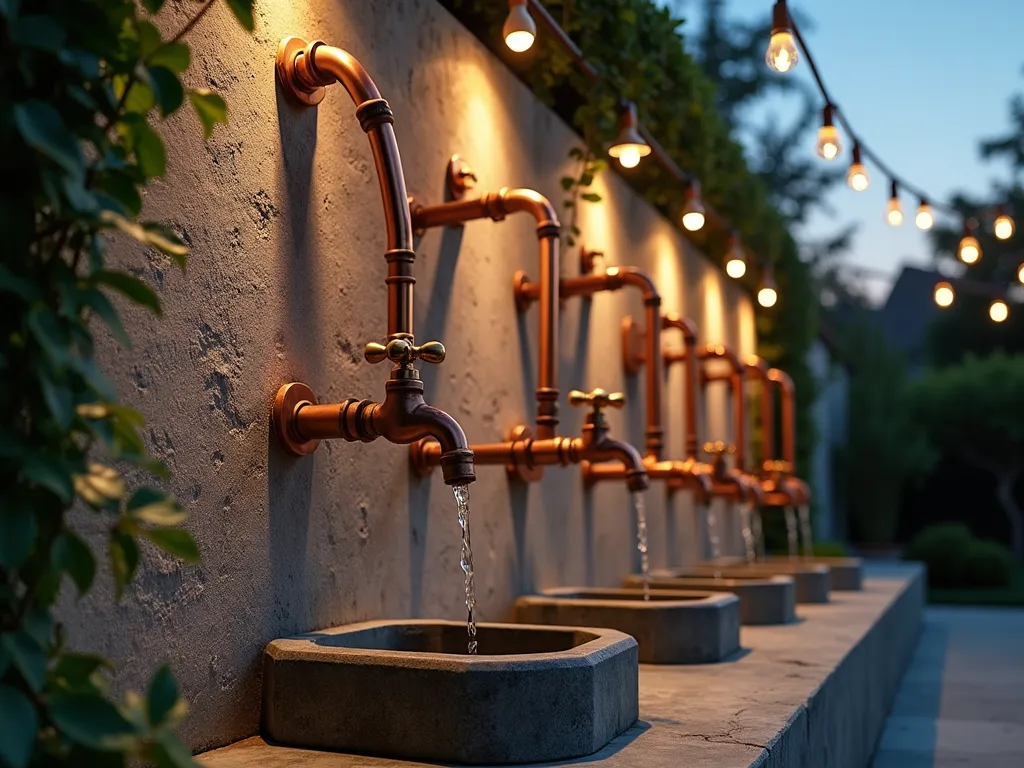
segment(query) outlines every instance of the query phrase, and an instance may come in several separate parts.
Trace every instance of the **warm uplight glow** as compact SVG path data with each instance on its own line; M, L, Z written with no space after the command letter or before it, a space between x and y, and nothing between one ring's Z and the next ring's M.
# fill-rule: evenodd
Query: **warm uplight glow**
M841 148L841 144L837 129L832 125L823 125L819 130L816 150L819 156L827 160L833 160L840 154Z
M786 31L772 33L765 58L767 65L776 72L785 73L790 71L799 62L799 54L791 33Z
M947 282L941 282L936 284L934 291L934 300L937 305L942 308L947 308L953 304L955 297L955 293L953 287Z
M758 302L763 308L772 308L777 302L777 290L773 287L767 286L759 289L757 296Z
M515 52L523 52L532 47L536 36L536 26L526 7L526 0L510 0L510 9L503 28L503 34L507 47Z
M609 147L608 154L612 157L617 158L624 168L632 168L637 166L642 158L651 153L651 148L641 136L637 130L637 118L635 105L631 103L625 103L621 109L619 135Z
M699 231L705 225L706 216L700 193L700 186L698 181L694 180L688 184L685 194L685 200L681 220L685 229L689 231Z
M991 320L996 323L1001 323L1007 320L1009 313L1008 305L1002 299L997 299L990 304L989 311L989 315Z
M1013 236L1015 229L1015 224L1012 218L1004 212L1000 212L995 220L993 229L996 237L1001 240L1006 240Z
M973 264L977 262L981 255L981 250L977 239L969 235L965 235L961 240L958 249L958 256L961 261L966 264Z
M726 273L731 277L735 279L741 278L746 272L746 257L738 234L733 234L730 238L730 248L725 267Z
M921 200L915 216L915 223L917 227L923 230L927 230L931 229L934 223L934 217L930 206L926 200Z

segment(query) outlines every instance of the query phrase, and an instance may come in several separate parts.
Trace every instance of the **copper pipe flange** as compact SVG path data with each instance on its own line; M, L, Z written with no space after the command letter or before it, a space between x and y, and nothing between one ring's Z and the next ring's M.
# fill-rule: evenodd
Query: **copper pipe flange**
M622 337L622 346L623 366L626 373L632 375L640 373L646 361L644 346L645 332L637 323L631 315L623 318L621 329Z
M283 38L280 43L276 56L275 65L277 72L277 79L287 96L298 104L306 106L316 106L324 99L326 92L325 87L316 87L311 90L303 86L296 72L295 63L297 56L306 55L308 43L302 38L291 36Z
M296 456L304 456L313 453L319 445L320 440L305 440L297 431L297 414L303 407L318 404L316 396L308 385L297 381L281 386L276 395L272 410L271 418L275 434L280 445L290 454Z
M462 200L467 192L475 187L478 180L476 174L466 161L457 154L453 154L449 161L446 171L446 182L447 190L451 200Z
M510 464L506 468L509 478L518 482L529 483L541 480L544 470L543 466L531 465L524 463ZM518 425L510 430L506 436L506 441L511 444L520 444L533 439L532 431L528 426Z

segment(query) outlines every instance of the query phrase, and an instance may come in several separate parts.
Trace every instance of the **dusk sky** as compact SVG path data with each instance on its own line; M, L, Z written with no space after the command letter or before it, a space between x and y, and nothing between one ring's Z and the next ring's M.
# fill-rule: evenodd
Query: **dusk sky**
M1023 90L1024 40L1024 2L1013 0L856 0L819 2L790 0L791 13L810 16L814 26L802 29L830 93L864 141L894 169L937 200L948 198L956 189L983 194L994 180L1007 181L1010 174L1002 162L985 163L978 154L978 140L1003 134L1010 127L1008 102L1012 94ZM799 235L822 236L838 231L848 221L860 225L848 262L897 274L902 263L931 264L931 251L925 234L912 225L916 199L903 195L905 222L900 228L888 227L883 217L890 190L888 179L869 164L871 187L858 194L842 183L828 196L836 211L834 218L819 212ZM773 0L727 0L728 18L750 20L770 17ZM747 116L754 120L786 119L799 105L779 96L756 106ZM703 0L675 0L687 19L685 33L699 33ZM874 298L884 301L890 281L874 278L867 285ZM843 169L849 164L851 143L846 141L838 163ZM812 82L805 60L791 75ZM813 136L808 136L807 152L813 155Z

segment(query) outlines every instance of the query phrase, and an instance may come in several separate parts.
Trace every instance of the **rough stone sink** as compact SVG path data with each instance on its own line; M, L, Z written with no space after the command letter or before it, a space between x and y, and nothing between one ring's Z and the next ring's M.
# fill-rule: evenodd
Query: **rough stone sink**
M434 620L395 620L349 625L272 641L265 649L263 660L263 736L288 745L419 760L471 764L506 764L560 760L592 754L635 723L638 717L638 654L636 641L622 632L606 629L478 623L479 655L468 656L465 623Z
M761 625L784 624L795 620L796 589L793 579L788 576L746 575L727 578L715 578L707 575L681 576L675 570L654 570L651 575L650 585L652 589L712 591L722 593L731 593L739 598L741 622L747 625ZM624 578L623 585L628 588L636 589L642 585L642 577L637 573Z
M825 566L785 559L768 563L749 563L709 562L699 563L680 570L674 571L673 575L682 575L714 576L718 574L724 577L761 576L782 575L791 577L795 583L797 603L825 603L829 602L830 580L829 568Z
M570 587L545 590L541 594L520 597L516 602L516 621L532 624L610 627L633 636L639 644L639 662L647 663L688 664L720 661L739 650L740 605L738 598L731 594L688 591L650 590L650 600L643 600L643 589L586 588Z

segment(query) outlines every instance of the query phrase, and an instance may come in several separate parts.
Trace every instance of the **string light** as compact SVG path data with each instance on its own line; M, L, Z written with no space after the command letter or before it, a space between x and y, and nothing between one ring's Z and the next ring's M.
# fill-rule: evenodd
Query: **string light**
M860 145L855 142L853 150L853 158L847 174L847 180L848 184L854 191L861 192L866 190L870 184L870 179L867 171L861 159Z
M1002 299L996 299L991 304L989 308L989 315L991 320L996 323L1001 323L1007 320L1009 313L1008 305Z
M919 229L927 231L931 229L934 224L934 216L931 207L925 198L921 198L920 203L915 216L915 223Z
M637 117L635 104L631 102L625 102L621 109L620 115L619 134L608 150L609 155L618 159L620 164L625 168L632 168L637 166L642 158L650 154L652 150L645 140L640 136L637 130Z
M729 276L735 279L741 278L746 272L746 256L738 232L734 231L730 237L729 241L730 245L728 258L725 266L726 272Z
M838 131L834 125L833 105L827 103L823 111L823 124L819 130L816 147L817 154L824 159L831 161L839 155L841 150L841 144Z
M903 223L904 216L902 206L898 194L898 185L895 179L891 181L891 196L887 208L886 219L889 225L894 227L899 226Z
M934 290L934 302L941 308L947 308L953 304L955 299L955 292L951 284L943 281L936 284Z
M993 231L996 237L1001 240L1006 240L1013 236L1015 229L1015 225L1014 221L1005 211L1001 205L997 209L997 215L994 222Z
M701 198L700 185L697 180L692 180L688 185L685 192L685 200L681 220L685 229L689 231L699 231L706 223L706 213Z
M1024 263L1022 263L1018 269L1017 276L1020 283L1024 284Z
M799 61L799 54L793 37L792 26L787 6L786 0L777 0L773 8L773 21L770 40L765 57L767 65L773 70L780 73L786 73L793 69Z
M503 35L507 47L514 52L521 53L532 47L536 37L536 26L526 7L527 0L509 0L509 12L503 27Z
M758 290L757 297L758 303L765 308L771 308L777 303L778 297L778 293L773 274L773 270L770 264L766 264L762 272L762 279Z
M981 257L982 253L980 245L974 234L975 230L975 226L973 220L969 220L964 223L963 235L958 247L958 257L964 264L975 264Z

